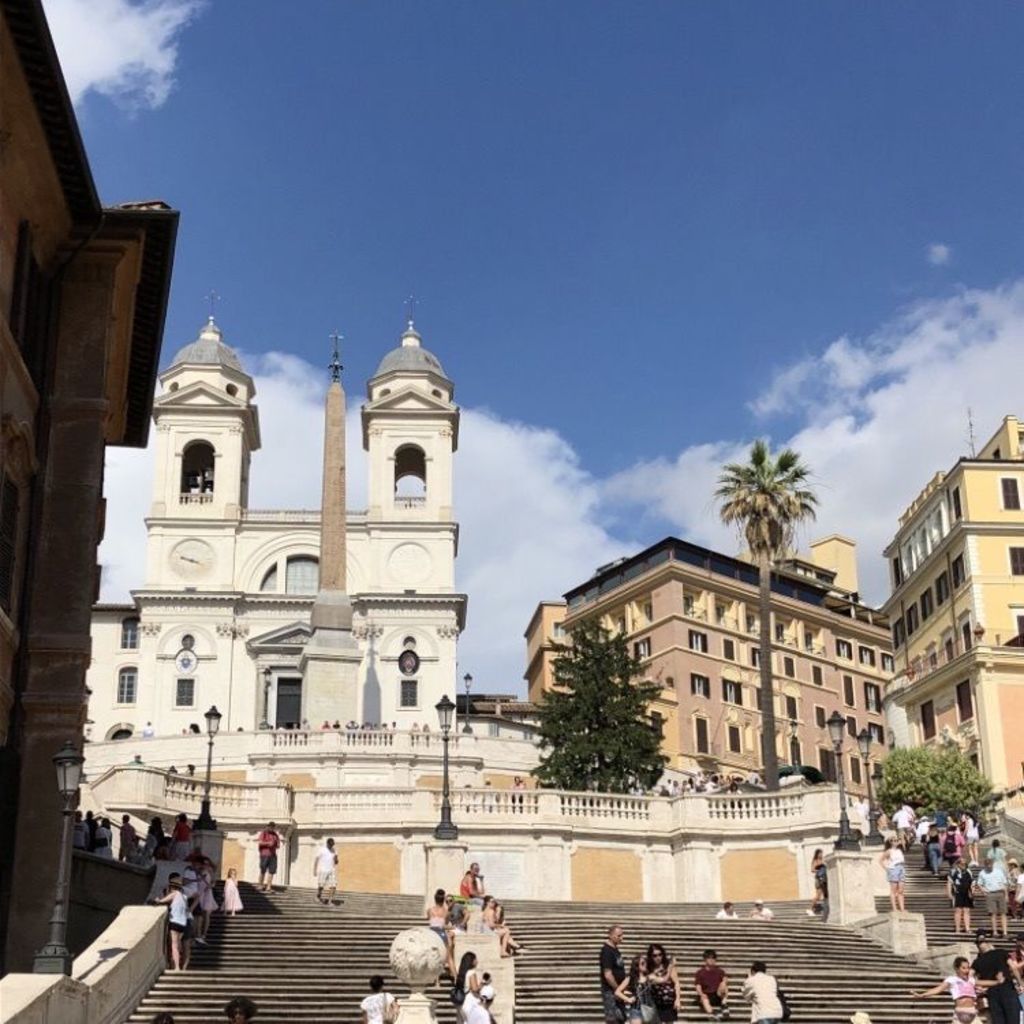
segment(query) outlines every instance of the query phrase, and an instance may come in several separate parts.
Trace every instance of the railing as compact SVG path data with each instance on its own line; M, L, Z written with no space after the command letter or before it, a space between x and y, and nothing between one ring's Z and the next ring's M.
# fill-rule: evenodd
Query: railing
M450 797L453 812L466 816L476 816L529 815L536 818L540 810L540 792L536 790L509 790L486 788L457 789L451 792ZM441 793L434 792L434 808L439 814L442 798Z
M343 820L354 814L362 815L381 812L407 814L413 810L415 794L420 791L407 789L354 789L320 790L312 791L312 806L314 811L322 814L326 812L336 812Z
M426 500L425 496L414 496L398 497L396 496L394 500L395 507L399 509L408 509L423 508L426 504Z
M787 795L759 794L755 796L719 795L708 797L708 817L714 821L764 821L770 819L790 819L802 816L804 809L804 794Z
M213 499L213 492L206 493L181 493L179 496L179 503L183 505L194 504L205 504L212 503Z
M321 511L317 509L242 509L241 518L247 521L276 521L299 522L306 521L319 522L321 518Z
M594 794L560 793L560 814L566 818L591 818L614 819L634 821L647 821L650 817L650 798L611 794Z

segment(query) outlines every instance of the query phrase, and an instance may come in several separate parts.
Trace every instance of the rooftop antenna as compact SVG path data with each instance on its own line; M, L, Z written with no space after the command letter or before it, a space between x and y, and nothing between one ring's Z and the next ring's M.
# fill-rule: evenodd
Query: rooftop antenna
M340 343L344 338L336 329L329 337L333 344L332 357L328 367L331 373L331 382L340 382L340 378L343 367L340 361Z
M976 458L976 449L974 427L972 411L971 407L967 407L968 434L968 439L970 454L972 458Z
M215 290L211 289L204 297L209 306L209 310L208 319L210 324L214 323L215 311L216 303L222 298Z

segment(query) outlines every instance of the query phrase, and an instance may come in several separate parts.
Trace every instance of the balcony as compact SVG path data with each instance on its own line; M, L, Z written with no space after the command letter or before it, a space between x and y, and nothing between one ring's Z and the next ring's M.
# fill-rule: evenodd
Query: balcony
M199 493L184 492L179 495L179 504L184 505L199 505L212 503L213 499L213 492Z
M684 605L683 613L685 617L699 621L707 621L708 618L707 613L704 609L691 605Z
M395 509L418 509L425 508L426 504L426 496L412 496L400 497L396 496L394 500Z

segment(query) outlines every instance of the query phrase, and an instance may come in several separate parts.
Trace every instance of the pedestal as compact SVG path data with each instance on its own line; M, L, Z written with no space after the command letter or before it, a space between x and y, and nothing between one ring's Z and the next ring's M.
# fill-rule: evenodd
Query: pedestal
M875 874L882 871L875 852L851 851L833 851L825 856L828 881L830 921L837 924L850 924L868 918L877 916L874 893L876 880Z
M427 865L426 878L427 883L425 897L428 902L432 900L434 892L438 889L444 889L446 893L458 894L461 881L467 866L468 844L458 841L433 841L425 843L425 849Z
M397 1020L398 1024L436 1024L437 1020L434 1010L433 1001L422 992L413 992L401 1001Z
M338 721L344 726L347 721L360 721L358 683L358 673L362 660L362 654L352 635L351 628L335 628L331 625L317 625L301 656L299 667L303 677L303 716L314 728L324 721ZM326 595L320 594L315 609L322 620L331 618L319 604ZM344 623L345 609L339 606L336 610L338 623Z
M214 863L217 876L221 876L223 848L225 833L219 830L197 830L192 832L192 841L193 849L197 849L206 856Z
M927 954L928 948L923 914L904 912L890 912L861 920L855 925L856 929L873 941L878 943L893 951L896 955L910 957L920 957ZM948 969L948 964L943 969Z

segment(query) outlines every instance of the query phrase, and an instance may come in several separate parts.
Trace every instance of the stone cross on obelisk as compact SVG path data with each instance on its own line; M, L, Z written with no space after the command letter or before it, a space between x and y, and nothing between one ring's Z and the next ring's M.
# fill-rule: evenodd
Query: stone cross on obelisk
M353 610L347 590L346 447L346 402L341 380L341 366L338 347L342 336L332 334L333 354L330 365L331 381L326 395L322 493L319 587L311 615L312 634L300 660L300 669L303 675L303 717L314 725L324 720L346 722L359 719L358 672L362 656L352 634Z

